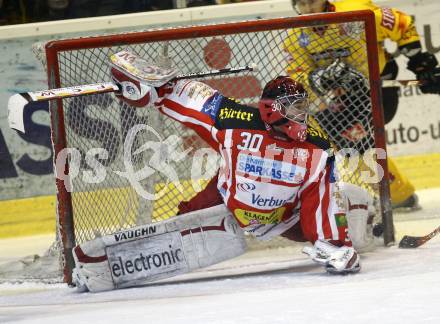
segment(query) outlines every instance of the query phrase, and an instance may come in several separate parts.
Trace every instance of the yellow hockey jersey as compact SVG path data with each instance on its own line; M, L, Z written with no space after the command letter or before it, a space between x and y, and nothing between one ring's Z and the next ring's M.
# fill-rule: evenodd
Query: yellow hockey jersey
M327 66L339 58L353 67L368 77L367 57L365 39L361 26L352 23L350 24L337 24L319 27L296 29L290 31L283 45L288 58L287 72L291 77L303 83L308 89L308 74L318 68ZM340 12L371 9L375 14L378 46L379 68L381 73L386 63L385 51L383 41L388 38L401 46L414 42L420 39L415 27L412 17L393 8L381 7L374 4L369 0L346 0L333 3L330 2L330 12Z

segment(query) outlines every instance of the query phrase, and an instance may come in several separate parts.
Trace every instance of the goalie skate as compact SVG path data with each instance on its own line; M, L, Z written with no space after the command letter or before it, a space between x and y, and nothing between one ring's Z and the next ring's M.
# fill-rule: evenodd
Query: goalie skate
M418 196L414 193L408 198L404 201L400 203L393 204L392 207L394 211L399 212L403 212L407 213L417 211L422 209L421 205L420 207Z
M345 246L339 247L333 245L328 242L319 240L315 242L314 247L304 247L303 252L311 257L313 261L323 265L327 272L334 274L340 274L355 273L359 272L361 268L359 263L360 259L354 248Z

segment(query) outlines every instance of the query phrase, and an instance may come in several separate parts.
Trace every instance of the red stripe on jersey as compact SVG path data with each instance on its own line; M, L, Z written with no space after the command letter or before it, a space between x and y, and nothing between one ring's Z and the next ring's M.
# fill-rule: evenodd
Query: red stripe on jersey
M325 240L326 239L332 239L333 235L330 223L329 217L333 217L333 215L329 215L330 195L330 170L327 166L326 171L327 171L325 177L323 177L321 181L325 181L325 191L322 198L321 203L322 222L323 222L322 226Z
M193 118L197 120L210 126L214 126L215 123L213 119L208 115L200 111L190 108L184 106L172 100L165 98L165 99L161 101L161 104L168 108L185 117L188 117Z
M318 236L317 231L316 215L317 209L319 205L319 181L311 183L302 193L300 197L301 203L300 215L301 219L301 227L303 231L305 238L313 243L317 240Z
M226 196L227 200L226 201L227 206L231 205L229 201L235 197L236 191L236 177L232 174L235 170L236 160L236 156L233 155L234 139L234 134L237 131L229 129L230 130L225 130L224 148L223 149L225 165L227 169L227 174L226 179L228 190L229 191Z
M183 124L194 131L215 150L218 151L219 147L218 144L212 135L212 131L214 127L214 122L210 117L203 113L199 111L189 108L187 108L179 104L174 101L167 99L165 99L160 103L178 116L169 115L163 108L159 108L164 114L177 121Z

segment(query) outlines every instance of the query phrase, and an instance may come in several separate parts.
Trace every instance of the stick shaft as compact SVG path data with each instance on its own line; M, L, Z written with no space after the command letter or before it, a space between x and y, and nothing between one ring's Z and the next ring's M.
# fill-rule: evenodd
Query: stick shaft
M109 82L102 82L100 83L82 85L53 89L22 93L21 95L25 96L28 101L43 101L67 98L78 96L120 91L117 85ZM255 67L248 65L242 67L230 68L185 74L176 76L173 80L190 79L201 78L209 76L213 76L227 74L233 74L248 71L253 71ZM381 82L383 87L390 87L416 85L420 85L420 82L416 80L385 80Z
M382 83L382 87L390 87L409 86L413 85L417 86L421 84L421 82L417 80L383 80Z
M88 95L92 94L96 94L120 91L117 85L112 83L106 82L102 82L104 83L99 83L60 88L23 93L19 94L23 96L29 101L46 101L56 99L68 98L78 96Z
M116 92L120 90L116 84L109 82L103 82L99 83L52 89L23 93L19 94L24 97L28 101L45 101L57 99L62 99L79 96L104 93L112 92ZM229 68L200 72L178 75L172 80L191 79L226 74L233 74L248 71L252 71L256 68L250 65L248 65L241 67Z
M219 75L226 74L233 74L242 72L247 71L254 71L256 67L249 65L245 65L247 66L231 68L226 68L217 70L213 70L202 72L198 72L180 75L176 76L173 80L187 79L191 79L203 77Z
M440 226L437 228L432 232L428 235L429 239L433 238L435 236L440 233Z

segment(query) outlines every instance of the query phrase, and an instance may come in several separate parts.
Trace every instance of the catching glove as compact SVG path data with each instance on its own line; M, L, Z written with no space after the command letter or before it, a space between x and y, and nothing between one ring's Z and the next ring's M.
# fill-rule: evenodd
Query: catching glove
M120 88L120 92L115 95L131 106L140 107L144 107L151 103L156 102L159 96L164 91L160 91L158 96L158 89L167 88L167 84L177 75L178 70L173 68L166 68L160 67L149 62L135 54L127 51L122 51L115 54L110 57L111 63L111 75L113 80Z
M436 58L433 54L427 52L421 52L411 57L410 56L407 66L408 70L409 70L416 74L417 80L422 83L419 87L422 92L423 93L440 94L440 68L436 66L439 64Z
M118 85L120 89L120 93L115 93L116 96L128 104L135 107L144 107L151 103L153 103L158 99L158 95L156 89L152 86L145 83L137 80L132 77L128 72L119 70L112 68L111 70L111 74L113 82Z

